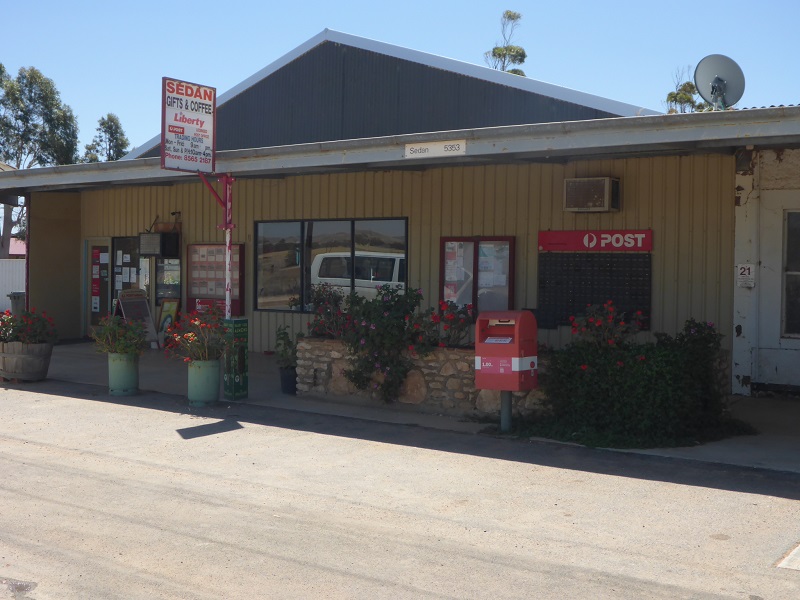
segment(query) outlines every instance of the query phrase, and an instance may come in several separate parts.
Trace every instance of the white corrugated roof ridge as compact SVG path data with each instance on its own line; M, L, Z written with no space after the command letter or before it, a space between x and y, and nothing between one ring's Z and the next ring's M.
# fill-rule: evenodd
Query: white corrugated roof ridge
M336 31L325 29L320 33L281 57L219 96L216 101L219 106L230 100L324 42L333 42L417 63L537 94L623 116L645 116L663 114L652 110L532 79L465 62ZM137 158L160 143L160 133L124 156L121 160Z

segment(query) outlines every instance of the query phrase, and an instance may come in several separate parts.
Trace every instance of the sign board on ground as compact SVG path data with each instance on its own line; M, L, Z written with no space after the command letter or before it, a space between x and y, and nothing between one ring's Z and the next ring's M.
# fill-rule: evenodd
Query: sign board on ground
M137 289L120 290L116 306L115 314L121 315L126 321L139 321L146 328L146 340L152 342L158 341L158 338L150 310L149 302L145 290Z
M161 168L194 172L213 173L215 166L216 88L163 77L162 82Z

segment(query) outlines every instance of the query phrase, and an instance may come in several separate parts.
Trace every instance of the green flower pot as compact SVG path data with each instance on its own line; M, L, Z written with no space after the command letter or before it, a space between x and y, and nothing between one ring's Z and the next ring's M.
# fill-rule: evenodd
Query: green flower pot
M110 395L117 396L128 396L138 394L139 375L138 364L139 355L135 354L128 354L108 353L109 390Z
M192 361L188 363L188 398L190 406L200 407L214 404L218 401L220 386L220 360L212 360L208 361Z

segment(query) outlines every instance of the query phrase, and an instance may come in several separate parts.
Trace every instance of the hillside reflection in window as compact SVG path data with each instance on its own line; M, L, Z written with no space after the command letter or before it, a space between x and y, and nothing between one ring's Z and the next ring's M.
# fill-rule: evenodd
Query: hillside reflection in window
M388 283L404 289L406 284L407 219L376 219L372 220L331 220L264 222L256 223L256 310L311 310L311 286L326 283L340 290L346 295L352 292L374 298L378 286Z

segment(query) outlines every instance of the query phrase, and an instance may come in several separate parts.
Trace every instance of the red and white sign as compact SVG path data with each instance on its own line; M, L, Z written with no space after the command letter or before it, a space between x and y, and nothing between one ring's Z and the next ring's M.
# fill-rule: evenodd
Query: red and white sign
M603 252L652 252L652 230L586 230L582 231L539 231L538 246L539 251L567 251L571 252L580 251Z
M216 89L209 87L164 77L162 83L161 168L195 172L213 173L215 168Z
M538 368L538 356L514 357L485 357L475 356L475 369L490 374L497 374L516 373L522 371L530 371L532 375Z

